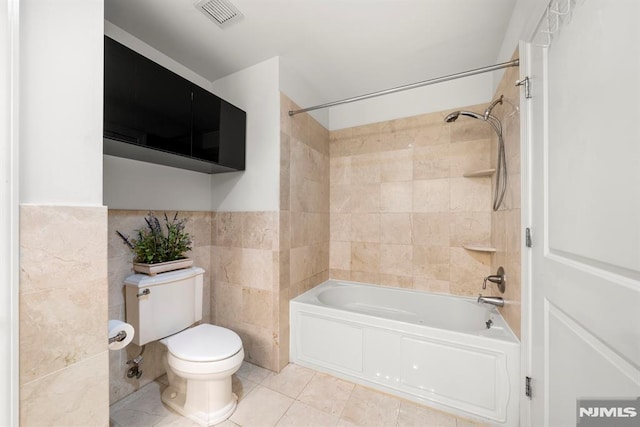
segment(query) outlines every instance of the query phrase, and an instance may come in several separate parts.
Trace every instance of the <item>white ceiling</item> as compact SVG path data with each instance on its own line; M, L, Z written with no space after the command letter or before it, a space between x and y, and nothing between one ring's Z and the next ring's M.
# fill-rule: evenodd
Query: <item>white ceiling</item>
M193 6L194 0L105 0L105 19L109 21L211 81L278 55L321 95L318 102L327 102L494 64L498 59L498 53L516 0L231 0L244 15L244 19L222 30Z

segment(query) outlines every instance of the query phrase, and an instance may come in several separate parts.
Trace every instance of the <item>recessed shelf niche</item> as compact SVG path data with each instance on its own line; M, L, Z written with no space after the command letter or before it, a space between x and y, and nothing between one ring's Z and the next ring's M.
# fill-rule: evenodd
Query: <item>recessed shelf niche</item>
M465 172L462 177L474 178L472 177L489 177L493 175L495 173L496 169L495 168L491 168L489 169L481 170Z
M462 246L464 249L477 252L494 253L496 252L496 248L485 245L479 244L470 244Z

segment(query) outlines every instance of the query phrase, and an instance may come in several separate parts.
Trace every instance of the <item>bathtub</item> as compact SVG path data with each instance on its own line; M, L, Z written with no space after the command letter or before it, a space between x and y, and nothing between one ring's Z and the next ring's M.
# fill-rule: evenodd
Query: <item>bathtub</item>
M519 371L519 342L495 307L477 303L475 299L341 281L329 280L290 301L291 362L330 374L467 418L494 425L517 426L520 386Z

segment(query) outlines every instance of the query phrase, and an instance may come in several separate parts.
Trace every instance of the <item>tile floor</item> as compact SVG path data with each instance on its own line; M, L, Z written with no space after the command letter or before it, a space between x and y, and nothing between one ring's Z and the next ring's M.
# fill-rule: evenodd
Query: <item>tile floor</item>
M222 427L322 427L328 426L343 427L409 426L432 427L481 427L478 424L355 384L293 364L289 365L278 374L245 362L233 379L233 388L239 399L238 407L230 419L218 425ZM111 406L110 411L110 427L146 427L155 426L196 427L196 424L163 406L160 397L161 391L167 386L165 375Z

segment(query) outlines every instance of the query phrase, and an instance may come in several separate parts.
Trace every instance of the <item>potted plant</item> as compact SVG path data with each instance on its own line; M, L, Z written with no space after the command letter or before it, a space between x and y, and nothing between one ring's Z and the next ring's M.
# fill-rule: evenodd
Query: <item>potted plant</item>
M147 227L136 230L137 238L130 238L118 231L116 232L135 254L133 265L134 271L150 275L189 267L193 264L193 260L186 257L186 253L192 249L192 242L190 234L185 231L186 218L178 219L178 211L171 220L164 214L164 229L153 212L149 212L145 219Z

